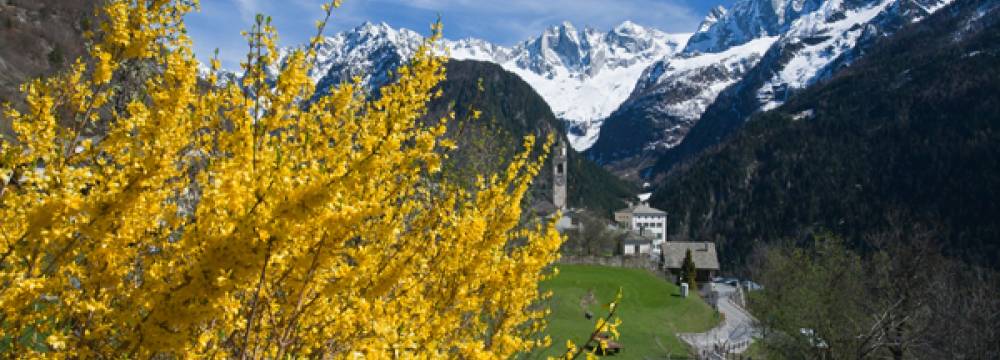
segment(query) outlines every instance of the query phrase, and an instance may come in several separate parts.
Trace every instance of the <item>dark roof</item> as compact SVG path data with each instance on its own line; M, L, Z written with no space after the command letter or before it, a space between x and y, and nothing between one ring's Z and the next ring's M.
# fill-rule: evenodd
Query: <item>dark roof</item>
M642 244L647 243L652 244L654 240L648 234L644 235L640 234L633 230L627 231L624 239L623 240L623 244Z
M666 215L666 212L649 206L645 204L640 204L635 206L623 209L616 211L616 213L627 213L647 215Z
M617 210L616 209L615 214L624 213L632 213L633 209L634 211L635 206L631 206L626 208Z
M720 270L715 244L710 242L667 242L661 244L661 247L664 260L664 267L670 269L676 269L680 268L686 255L687 250L691 249L692 258L695 264L696 268L707 270Z

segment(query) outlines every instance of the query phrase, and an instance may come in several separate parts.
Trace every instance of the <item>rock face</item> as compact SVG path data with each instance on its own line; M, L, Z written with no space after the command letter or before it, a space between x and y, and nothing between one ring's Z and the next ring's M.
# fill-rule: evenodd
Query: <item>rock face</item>
M589 148L598 138L602 121L628 97L643 71L655 61L680 51L686 42L687 34L672 35L645 28L630 22L625 22L607 32L602 32L589 28L579 31L568 23L549 28L541 36L514 46L509 53L494 57L494 61L528 81L549 103L556 115L567 122L570 143L578 152Z
M93 25L90 16L94 2L85 1L43 0L20 1L0 0L0 103L8 101L18 106L21 102L18 89L20 84L33 78L54 73L72 62L84 52L84 42L80 35L85 28ZM9 135L11 131L7 122L0 117L0 135Z
M736 3L731 10L713 9L681 52L657 62L645 71L628 100L605 121L600 138L588 152L590 157L615 169L622 175L649 177L713 144L740 126L751 113L780 106L790 94L829 77L861 56L874 40L892 33L902 25L919 21L947 4L950 0L744 0Z
M585 150L597 139L601 122L628 97L642 72L655 61L680 51L685 45L688 34L668 34L626 21L605 33L588 27L580 31L569 22L548 28L540 35L511 47L499 46L480 39L444 40L444 49L438 49L453 58L493 62L516 74L529 83L548 103L558 117L566 122L570 144L577 150ZM360 74L372 74L361 79L366 86L375 88L389 81L387 73L412 55L423 39L422 35L406 29L395 29L386 24L366 23L356 28L336 34L325 39L321 45L318 66L311 74L320 92Z
M322 93L328 92L330 88L350 80L356 76L361 76L362 84L371 88L377 88L389 82L390 72L411 56L423 41L423 37L416 32L406 29L396 30L384 23L379 24L365 23L350 31L343 32L324 38L318 49L317 66L310 74L317 85L317 92Z
M686 53L712 53L724 51L729 48L743 44L759 38L780 35L788 31L794 22L803 15L813 12L823 4L825 0L752 0L737 2L729 12L722 8L713 9L700 26L699 31L692 36L684 51Z
M684 54L657 62L644 72L630 97L603 124L602 135L588 153L591 158L616 169L619 174L632 178L640 175L636 171L650 165L656 155L679 144L721 91L743 78L748 71L753 68L777 37L765 37L716 53L702 53Z

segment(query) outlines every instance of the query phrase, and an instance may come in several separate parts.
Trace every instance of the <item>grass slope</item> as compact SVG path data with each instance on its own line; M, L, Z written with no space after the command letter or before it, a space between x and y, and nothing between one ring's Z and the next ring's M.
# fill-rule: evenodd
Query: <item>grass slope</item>
M597 301L590 309L596 317L607 312L603 306L614 297L619 287L623 288L623 299L618 312L622 321L619 329L624 352L612 358L621 359L663 358L668 352L676 357L687 355L687 349L674 334L680 332L702 332L718 324L719 318L709 305L697 297L680 298L678 287L643 270L581 265L559 265L560 276L542 283L542 288L554 292L549 304L552 311L549 320L548 332L553 339L553 347L540 354L533 354L527 358L541 358L560 355L565 349L566 340L570 339L580 346L593 329L595 320L587 320L580 306L581 298L592 289Z

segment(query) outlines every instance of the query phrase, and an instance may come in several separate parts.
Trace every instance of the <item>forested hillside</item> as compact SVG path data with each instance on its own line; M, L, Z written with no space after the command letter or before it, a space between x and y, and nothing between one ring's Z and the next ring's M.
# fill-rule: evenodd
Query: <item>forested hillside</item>
M550 133L561 139L566 139L563 125L553 114L546 102L522 79L493 63L469 60L450 60L447 65L447 78L441 86L442 96L432 103L430 119L437 119L453 110L458 121L450 126L448 136L456 140L458 148L451 156L447 169L465 178L473 174L500 171L520 147L521 139L527 135L534 135L543 141ZM625 200L636 192L633 186L617 178L570 148L569 153L568 180L569 205L573 207L585 207L610 215L610 211L625 206ZM534 184L530 199L532 207L541 210L551 210L551 167L548 163ZM471 110L481 112L478 119L472 118Z
M883 10L858 17L865 20L861 22L846 21L844 13L817 11L825 21L821 24L813 24L811 19L792 26L799 29L791 31L764 52L759 61L736 81L718 94L679 144L663 153L645 173L646 177L655 178L679 164L720 143L736 131L756 112L777 107L789 97L816 82L820 82L837 73L870 52L872 46L907 26L925 19L938 9L941 4L951 0L907 0L886 2ZM861 1L853 6L878 8L877 2ZM826 2L824 6L834 6L835 2ZM841 4L850 8L850 4Z
M856 246L864 244L867 236L900 224L928 227L948 253L994 267L1000 259L1000 156L1000 14L996 1L962 1L876 45L865 57L838 75L791 98L782 108L755 116L730 139L670 172L651 201L669 212L674 237L716 240L726 264L741 263L756 243L802 235L823 229L843 236Z

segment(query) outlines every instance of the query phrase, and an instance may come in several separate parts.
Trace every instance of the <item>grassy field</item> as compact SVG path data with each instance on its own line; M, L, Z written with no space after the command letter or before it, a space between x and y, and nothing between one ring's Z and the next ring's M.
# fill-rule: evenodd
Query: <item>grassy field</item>
M581 345L593 329L595 321L586 319L580 300L592 291L597 301L589 310L596 316L607 313L602 306L612 299L620 286L623 290L623 298L618 313L622 321L620 342L625 349L621 354L608 357L620 359L664 358L668 353L676 357L686 356L686 347L674 334L678 332L702 332L716 325L720 319L711 307L697 297L680 298L678 287L642 270L580 265L559 265L560 275L542 284L543 289L552 290L554 294L549 304L552 311L549 321L548 332L554 341L551 349L528 355L528 358L543 358L562 354L568 338Z

